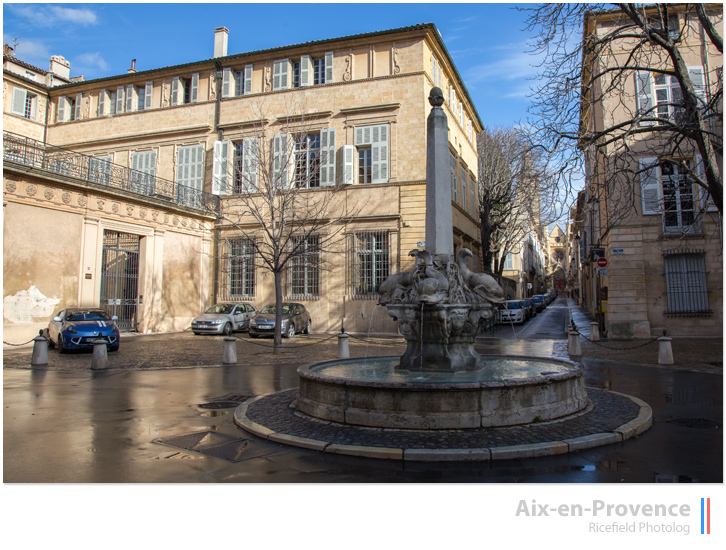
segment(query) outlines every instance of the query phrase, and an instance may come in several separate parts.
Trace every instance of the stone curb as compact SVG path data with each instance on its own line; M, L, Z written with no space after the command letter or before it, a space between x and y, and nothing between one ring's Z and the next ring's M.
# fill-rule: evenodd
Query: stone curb
M618 392L608 392L629 398L640 407L637 418L616 428L612 432L596 433L576 438L530 444L483 448L447 449L429 449L378 447L368 445L340 444L276 432L258 423L251 421L246 415L249 405L268 396L258 396L243 403L234 411L234 421L237 426L254 435L273 442L328 453L382 459L423 462L432 462L481 461L530 458L563 454L620 442L643 433L653 425L652 410L648 404L638 398Z

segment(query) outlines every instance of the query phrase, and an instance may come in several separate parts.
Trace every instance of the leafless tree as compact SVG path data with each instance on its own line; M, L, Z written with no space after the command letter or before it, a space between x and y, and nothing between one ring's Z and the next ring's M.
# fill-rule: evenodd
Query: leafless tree
M543 227L551 221L550 217L557 209L551 207L553 203L552 196L554 189L540 154L527 141L527 137L519 128L496 128L485 130L478 134L477 139L481 231L484 269L501 276L507 254L517 252L523 238L530 232L536 232L541 242L545 237Z
M244 138L236 143L220 141L215 144L213 185L222 198L218 221L223 235L221 261L226 263L227 276L235 278L230 284L240 287L246 283L244 274L257 267L273 274L275 291L275 313L274 352L279 354L282 344L282 309L285 286L289 295L319 292L319 273L326 268L326 257L342 253L345 229L361 207L350 207L340 173L336 178L336 143L334 130L313 130L310 120L301 106L288 106L286 116L268 117L264 106L258 106L257 124L242 131ZM232 294L245 294L244 289L234 288Z
M701 158L701 164L676 160L676 169L698 185L704 198L695 215L704 215L709 199L722 214L722 178L718 160L722 154L722 97L721 66L695 70L684 61L684 50L692 47L694 37L700 36L706 45L701 53L710 46L722 53L722 40L715 23L722 20L722 10L714 4L540 4L523 8L528 14L528 28L535 33L531 51L542 58L532 97L530 139L547 155L549 164L557 167L558 188L573 198L589 163L589 174L598 173L593 180L606 189L589 189L589 195L609 197L603 231L634 213L637 193L634 183L650 166L639 165L637 159L647 157L675 159ZM601 16L605 10L608 22L594 30L591 20L594 12Z

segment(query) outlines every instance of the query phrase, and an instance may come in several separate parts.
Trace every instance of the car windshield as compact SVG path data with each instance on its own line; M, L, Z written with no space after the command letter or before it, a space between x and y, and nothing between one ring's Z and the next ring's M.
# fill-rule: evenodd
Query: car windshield
M267 305L262 309L261 314L276 314L276 309L275 305ZM288 304L284 304L282 307L282 314L290 314L292 311L292 307Z
M516 309L521 309L521 303L519 302L507 302L506 304L506 308L511 310Z
M98 320L111 321L110 317L104 312L100 311L80 311L76 312L69 312L66 317L66 321L89 321Z
M216 304L208 309L205 313L210 314L230 314L233 309L235 304L222 303Z

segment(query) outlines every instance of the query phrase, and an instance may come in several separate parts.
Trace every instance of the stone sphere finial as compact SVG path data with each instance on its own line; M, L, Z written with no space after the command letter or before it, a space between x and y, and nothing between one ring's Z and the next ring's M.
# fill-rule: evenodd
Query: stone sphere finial
M430 104L434 107L440 107L444 102L444 98L442 90L438 87L432 88L428 99Z

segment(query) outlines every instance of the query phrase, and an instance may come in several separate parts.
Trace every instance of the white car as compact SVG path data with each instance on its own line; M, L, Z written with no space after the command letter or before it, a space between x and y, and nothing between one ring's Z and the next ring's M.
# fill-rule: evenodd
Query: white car
M250 321L257 315L257 309L252 304L239 302L222 302L214 305L192 321L191 328L194 334L222 334L226 336L230 335L234 331L249 328Z
M524 302L520 300L511 300L504 302L503 307L499 312L501 321L504 324L517 323L523 324L526 319L526 306Z

